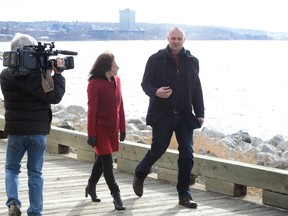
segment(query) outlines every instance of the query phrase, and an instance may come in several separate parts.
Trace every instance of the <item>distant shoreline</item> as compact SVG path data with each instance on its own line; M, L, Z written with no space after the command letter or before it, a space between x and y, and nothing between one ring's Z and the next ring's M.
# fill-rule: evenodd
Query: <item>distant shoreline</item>
M2 33L0 36L0 41L5 42L10 41L15 33L18 32L29 34L34 37L39 41L92 41L97 40L101 41L118 40L156 40L165 39L169 30L173 27L175 27L175 24L163 23L135 23L134 29L127 29L123 30L119 29L119 23L99 22L70 22L48 21L22 22L10 21L2 21L0 24L0 29ZM235 28L231 28L218 26L196 26L179 24L178 27L182 28L185 32L187 40L288 40L288 33L274 32L269 32L261 30Z

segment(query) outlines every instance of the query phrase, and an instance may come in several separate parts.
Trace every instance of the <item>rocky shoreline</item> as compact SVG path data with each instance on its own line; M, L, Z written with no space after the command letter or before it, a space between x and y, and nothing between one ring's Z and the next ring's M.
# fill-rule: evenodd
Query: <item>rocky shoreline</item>
M270 139L264 141L259 138L249 135L249 133L240 130L236 133L226 135L217 131L204 127L201 129L194 131L194 150L196 154L208 155L220 158L227 159L271 167L288 170L288 137L281 135L276 135ZM80 106L71 106L65 107L61 105L52 105L53 119L52 125L79 131L83 132L87 132L86 123L87 114L84 108ZM151 144L151 128L146 125L144 116L143 118L131 119L126 119L127 123L126 140L138 143ZM175 137L173 137L170 144L170 148L177 149L177 143ZM0 103L0 115L4 114L3 102Z

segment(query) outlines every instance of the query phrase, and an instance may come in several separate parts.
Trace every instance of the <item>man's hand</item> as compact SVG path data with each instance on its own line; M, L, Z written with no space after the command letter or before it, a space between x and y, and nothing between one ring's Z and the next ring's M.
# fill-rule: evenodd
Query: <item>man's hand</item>
M204 122L204 118L202 117L198 117L198 118L199 121L201 128Z
M65 66L65 62L64 58L61 58L59 57L57 58L53 61L52 68L55 74L60 74L62 73L64 69L63 69Z
M126 137L126 133L124 132L120 132L120 141L123 142L124 141Z
M157 89L156 94L157 97L164 98L169 98L172 93L172 89L168 86L163 86L165 87L159 87L161 88Z
M93 148L96 144L96 137L89 137L87 141L87 144Z

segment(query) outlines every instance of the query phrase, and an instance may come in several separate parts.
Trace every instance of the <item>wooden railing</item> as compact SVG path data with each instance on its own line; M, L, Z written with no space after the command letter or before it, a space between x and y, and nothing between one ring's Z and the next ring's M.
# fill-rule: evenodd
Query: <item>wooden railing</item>
M247 191L247 186L263 189L262 198L263 204L288 209L288 170L284 170L256 165L224 159L217 158L209 156L194 154L194 167L192 173L192 178L199 176L205 177L205 182L206 190L232 196L245 196ZM88 161L93 162L95 159L95 155L91 147L86 144L88 134L84 133L52 126L51 132L47 140L47 151L54 153L68 153L69 149L74 148L78 160ZM117 155L117 169L130 173L134 172L135 168L150 147L150 145L125 141L120 144L120 149ZM156 163L156 168L157 178L175 183L177 179L178 168L177 164L178 154L178 150L168 149L164 155ZM0 130L3 131L5 122L4 117L0 115Z

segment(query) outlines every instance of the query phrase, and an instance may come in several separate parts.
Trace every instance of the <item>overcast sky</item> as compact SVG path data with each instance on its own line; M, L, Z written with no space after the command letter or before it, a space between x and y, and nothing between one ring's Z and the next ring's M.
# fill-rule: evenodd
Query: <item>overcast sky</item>
M35 0L5 0L0 2L0 21L70 21L115 22L119 22L119 11L128 8L136 11L136 22L159 23L185 24L194 25L218 26L264 30L269 31L288 32L288 23L287 0L177 0L104 0L83 0L77 1L69 0L51 0L47 1Z

